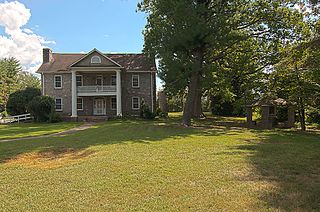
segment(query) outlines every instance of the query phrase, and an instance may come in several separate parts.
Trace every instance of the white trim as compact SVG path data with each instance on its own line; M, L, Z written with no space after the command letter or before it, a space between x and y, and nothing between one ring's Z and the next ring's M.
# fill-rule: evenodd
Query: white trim
M116 91L117 95L116 93L117 103L117 116L122 116L122 98L121 85L122 87L121 82L121 71L119 70L117 71L116 72L116 81L117 79L116 86Z
M133 89L134 88L140 88L140 79L139 75L132 75L131 84ZM138 86L134 86L133 81L134 77L137 77L138 81Z
M156 73L158 71L150 71L136 70L128 70L125 72L130 73L151 73L149 72L153 73Z
M45 74L41 73L41 77L42 89L42 94L44 97L45 93L45 88L44 84L45 80L44 79L44 75Z
M110 100L110 109L114 111L117 110L117 102L117 98L115 97L111 97ZM112 108L112 99L114 99L116 104L115 106L116 106L115 108Z
M80 93L76 96L83 97L101 97L99 96L103 97L108 96L113 96L117 95L117 92L110 92L108 93Z
M63 98L59 97L55 97L55 111L59 112L63 111ZM61 100L61 109L56 109L56 100L59 99Z
M133 95L131 103L133 104L131 105L132 107L131 106L132 110L139 110L140 108L140 97L134 96ZM136 97L138 100L138 108L134 108L133 105L134 107L134 103L133 102Z
M70 71L69 70L77 70L81 70L81 71L90 69L90 71L87 72L91 72L91 70L107 71L117 71L122 69L119 67L120 68L116 67L71 67L70 69L68 70L63 71L60 72L66 73L70 73ZM47 72L50 73L54 73L52 72Z
M117 80L116 75L111 75L110 84L110 85L116 86L117 82ZM112 84L112 80L113 76L115 80L115 84L114 85Z
M101 58L99 56L95 55L91 57L90 63L93 64L101 64ZM97 59L97 61L95 62L92 60Z
M96 77L96 85L101 86L103 86L103 75L99 74L97 74ZM101 76L101 85L98 85L97 81L99 77L100 78Z
M100 116L104 115L104 117L107 113L106 104L106 99L104 98L94 98L93 101L93 111L92 111L94 116ZM95 106L96 104L94 103L98 100L102 100L102 113L96 113L95 108L96 110Z
M84 109L84 108L83 105L84 107L83 101L83 97L77 97L77 111L83 111ZM81 109L78 109L78 99L81 99Z
M62 75L54 75L54 89L62 89L63 87L63 80ZM56 77L60 77L61 79L61 87L56 87Z
M76 85L79 86L83 86L83 75L76 75L76 78L77 80L77 77L81 77L81 85ZM76 80L76 84L78 81Z
M113 63L118 66L120 67L118 68L124 68L119 64L115 62L115 61L110 58L106 56L101 52L95 48L94 49L90 51L90 52L86 54L78 60L70 65L69 67L71 67L81 61L92 53L95 52L99 53L99 54Z
M71 70L80 70L78 71L88 70L89 67L71 67L67 70L52 71L48 71L36 72L39 73L58 73L56 72L63 73L70 73ZM108 71L114 71L123 69L123 67L90 67L90 71L87 72L92 72L91 70ZM157 73L157 71L152 71L134 70L126 70L127 73Z
M72 71L71 82L71 105L72 103L71 107L72 111L71 117L76 118L77 116L77 94L76 77L76 71Z

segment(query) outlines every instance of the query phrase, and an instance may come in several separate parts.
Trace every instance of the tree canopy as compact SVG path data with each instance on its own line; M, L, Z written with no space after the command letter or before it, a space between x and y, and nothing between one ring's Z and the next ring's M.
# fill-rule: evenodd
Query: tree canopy
M19 62L19 61L14 58L3 58L5 59L0 59L0 113L2 110L6 110L6 107L10 94L18 90L22 90L28 87L31 87L40 88L40 80L35 76L34 75L22 70L21 66Z
M183 124L189 126L193 117L198 117L201 113L201 96L205 93L221 91L235 96L239 96L250 91L250 83L267 67L279 62L279 53L284 45L295 42L302 39L302 34L309 31L303 21L303 15L295 6L299 1L276 0L272 1L262 0L249 1L243 0L225 1L215 0L143 0L138 6L139 10L144 12L148 15L147 22L144 32L145 42L144 51L151 56L159 59L159 76L165 83L165 89L170 92L177 93L182 90L187 91L187 99L184 107Z

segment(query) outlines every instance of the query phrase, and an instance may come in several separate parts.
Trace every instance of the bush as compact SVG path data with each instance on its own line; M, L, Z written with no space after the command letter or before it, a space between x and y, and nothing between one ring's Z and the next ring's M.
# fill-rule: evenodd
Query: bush
M33 99L28 105L28 111L34 116L34 120L37 122L46 122L50 121L50 117L53 116L52 113L55 113L54 108L55 103L53 99L54 98L52 98L48 96L38 96L34 98Z
M62 121L63 120L60 114L57 113L53 111L53 113L52 111L49 115L49 122L52 123L57 123Z
M306 113L307 115L307 122L311 123L315 123L320 124L320 109L314 108L309 108Z
M151 111L148 106L149 105L146 105L144 100L141 101L140 110L140 117L146 119L153 119L155 118L155 114L151 112Z
M0 113L0 117L4 118L7 117L8 117L8 115L7 111L3 111Z
M157 116L161 118L167 118L168 116L168 114L164 112L158 107L156 110L155 116Z
M24 114L28 112L27 107L29 103L34 97L42 95L40 89L36 88L28 87L26 89L14 92L15 93L10 94L7 104L7 110L9 114L13 115L17 115Z

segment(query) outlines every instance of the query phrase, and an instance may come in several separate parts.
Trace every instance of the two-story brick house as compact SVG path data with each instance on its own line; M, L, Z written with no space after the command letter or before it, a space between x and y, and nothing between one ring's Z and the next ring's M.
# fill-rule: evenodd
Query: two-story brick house
M82 119L95 116L105 118L126 115L124 116L138 115L142 99L154 112L156 101L156 68L154 60L150 60L143 54L104 54L95 49L86 54L75 54L53 53L49 48L43 49L43 63L36 73L41 74L42 90L42 95L47 95L54 98L56 111L65 117Z

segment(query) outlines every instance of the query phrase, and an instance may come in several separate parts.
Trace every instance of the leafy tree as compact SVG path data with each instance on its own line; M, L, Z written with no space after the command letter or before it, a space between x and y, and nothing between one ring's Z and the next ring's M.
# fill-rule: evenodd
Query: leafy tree
M31 87L40 88L40 80L35 76L34 75L22 70L19 61L14 58L3 58L5 59L0 59L0 107L1 111L6 109L6 107L10 94L18 90L22 90L28 87Z
M52 117L55 112L54 110L55 106L55 102L54 102L53 98L52 98L48 96L38 96L34 98L33 98L31 102L28 105L28 110L33 116L35 121L38 122L46 122L50 121L50 117Z
M266 0L247 1L243 0L226 1L194 0L143 0L138 6L140 10L148 14L148 21L144 32L145 40L145 52L151 56L155 56L160 60L159 72L159 76L166 84L166 89L173 92L180 90L187 90L187 99L184 107L183 120L183 124L189 126L191 122L191 117L199 117L201 113L201 97L204 90L205 84L210 85L219 84L223 87L229 87L223 83L226 80L220 78L218 72L221 61L233 53L235 48L238 48L239 43L252 39L256 40L264 45L266 49L277 50L280 41L284 40L289 41L295 36L295 32L301 30L299 23L302 19L302 14L292 7L297 1L276 0L271 2Z
M18 74L17 79L17 88L18 90L22 90L27 88L29 87L36 88L40 89L41 88L40 79L36 76L33 74L26 71L22 71Z
M10 115L17 115L27 113L27 107L29 103L34 97L42 95L40 89L32 87L29 87L23 90L19 90L11 94L10 95L7 104L7 110Z
M6 105L10 94L15 91L17 82L17 76L19 72L21 72L22 69L18 61L14 58L8 58L10 59L5 58L5 59L0 60L0 104L4 106L4 110L6 110Z
M278 96L286 98L297 103L297 107L299 112L299 120L301 125L301 129L305 132L306 128L305 120L306 114L306 109L311 106L317 107L320 97L320 39L315 38L310 41L302 42L290 48L287 52L287 57L275 66L275 72L271 74L272 90L278 94Z

